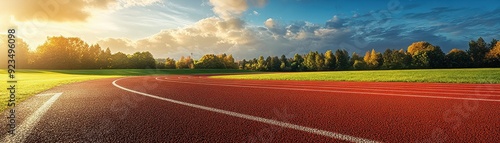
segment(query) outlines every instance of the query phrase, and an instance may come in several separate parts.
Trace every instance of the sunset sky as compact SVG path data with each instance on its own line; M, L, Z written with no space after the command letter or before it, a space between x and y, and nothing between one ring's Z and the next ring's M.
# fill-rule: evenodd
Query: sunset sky
M406 49L412 42L425 41L441 46L445 54L452 48L468 49L467 41L482 36L488 43L493 38L500 39L500 5L497 0L462 1L443 0L439 1L415 0L389 0L383 1L359 0L200 0L58 0L21 0L8 2L2 1L0 7L1 30L16 25L20 36L34 49L45 41L47 36L55 36L80 37L90 44L98 43L104 48L108 47L114 52L132 53L136 51L149 51L157 58L188 56L193 53L194 59L208 53L224 53L233 54L236 59L283 54L290 56L296 53L305 53L312 50L322 52L342 48L352 52L363 53L373 48L381 52L387 48L396 49Z

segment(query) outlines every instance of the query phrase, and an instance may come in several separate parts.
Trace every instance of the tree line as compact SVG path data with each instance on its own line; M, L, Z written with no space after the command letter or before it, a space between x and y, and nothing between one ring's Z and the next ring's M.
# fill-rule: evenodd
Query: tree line
M28 46L23 40L18 38L16 42L16 68L45 69L133 69L156 68L156 62L151 53L147 52L137 52L133 54L126 54L119 52L112 54L109 48L103 50L98 44L90 45L79 38L73 37L64 37L61 36L57 37L48 37L46 41L41 45L37 47L36 51L29 51Z
M489 43L485 42L481 37L476 40L469 41L469 50L452 49L446 54L442 51L440 47L424 41L412 43L406 50L402 49L387 49L382 53L373 49L362 55L355 53L349 54L345 49L327 50L324 54L317 51L311 51L305 54L296 54L292 57L288 59L285 55L277 56L261 56L248 60L246 59L236 62L231 54L207 54L196 60L189 56L181 57L178 61L172 58L160 59L155 59L150 52L137 52L133 54L126 54L119 52L112 54L109 48L103 49L97 44L90 45L79 38L73 37L60 37L48 37L45 43L37 47L36 51L28 51L28 45L20 38L16 43L17 68L48 69L144 69L146 68L155 69L235 69L265 71L314 71L337 70L365 70L388 69L410 69L433 68L461 68L500 67L500 43L495 38Z
M486 43L480 36L477 41L471 40L469 43L469 49L465 51L458 49L452 49L446 55L439 46L435 46L430 43L423 41L413 43L408 47L406 51L402 49L386 49L383 53L372 50L368 51L362 56L357 53L350 54L345 50L339 49L334 52L328 49L325 53L320 53L311 51L304 55L295 54L293 58L288 58L284 55L279 56L269 56L265 58L262 56L248 60L244 59L238 63L239 69L263 71L314 71L337 70L365 70L388 69L416 69L439 68L469 68L492 67L500 67L500 42L494 38L490 43Z

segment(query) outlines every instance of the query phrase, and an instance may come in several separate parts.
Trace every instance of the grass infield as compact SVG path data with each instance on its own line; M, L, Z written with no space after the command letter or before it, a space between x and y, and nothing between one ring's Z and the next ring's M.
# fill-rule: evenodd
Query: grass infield
M426 82L449 83L492 83L496 84L500 83L500 68L479 68L477 69L429 69L407 70L383 70L361 71L338 71L316 72L301 72L279 73L250 74L246 75L231 75L213 76L210 78L229 79L241 79L264 80L307 80L330 81L359 81L382 82Z
M194 70L188 69L161 70L151 69L117 69L95 70L25 70L19 69L14 73L17 79L16 90L16 105L34 95L57 86L78 82L98 79L119 77L128 76L153 75L180 74L201 74L224 73L235 73L250 72L252 71L236 70L228 70L206 69L198 69ZM3 89L0 93L0 112L8 108L7 104L10 97L7 89L10 84L7 83L8 77L7 71L5 69L0 71L1 78L0 85Z

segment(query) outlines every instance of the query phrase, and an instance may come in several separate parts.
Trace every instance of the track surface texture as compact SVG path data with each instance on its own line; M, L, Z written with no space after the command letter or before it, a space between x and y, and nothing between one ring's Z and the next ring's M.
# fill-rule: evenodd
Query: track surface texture
M49 96L35 96L18 106L18 126L23 125L27 117L51 97L50 93L62 93L39 118L23 141L28 142L500 142L500 84L458 84L424 83L367 82L278 81L210 79L203 75L182 76L171 75L169 76L146 76L96 80L60 86L43 92ZM2 139L9 139L10 135L4 134Z

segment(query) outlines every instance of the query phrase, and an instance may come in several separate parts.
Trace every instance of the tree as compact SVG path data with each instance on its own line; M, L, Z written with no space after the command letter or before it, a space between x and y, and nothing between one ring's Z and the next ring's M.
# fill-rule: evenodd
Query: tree
M236 69L237 67L237 65L236 65L233 57L232 54L227 55L229 56L224 57L223 61L224 61L225 68L228 69Z
M186 58L184 56L180 56L182 57L176 62L176 67L177 69L181 69L188 68L188 63L184 62L186 61Z
M129 60L130 66L129 68L138 69L155 69L156 63L156 61L150 52L135 52L135 53L129 56Z
M294 71L303 71L304 69L304 68L303 64L304 60L302 56L298 54L295 54L293 60L292 64L291 65L291 70Z
M320 71L326 69L325 62L325 56L321 53L318 54L316 51L315 57L316 69L314 69Z
M367 51L364 57L364 61L369 69L376 69L382 65L383 61L383 59L381 53L377 52L376 52L373 48L371 52Z
M207 54L203 56L202 56L197 62L195 66L200 69L225 69L226 67L225 63L223 59L220 58L224 56L217 56L213 54Z
M352 54L350 60L349 59L349 64L353 69L357 69L353 67L355 66L354 65L357 59L359 61L364 61L364 57L360 57L356 52L352 52L354 53Z
M113 59L111 63L111 68L118 69L125 69L130 67L129 62L128 56L125 54L121 52L118 52L112 55L111 56L112 60Z
M310 70L315 70L317 69L316 58L317 52L314 52L310 51L307 55L306 53L305 59L303 63L304 66L307 70L312 71Z
M238 68L242 70L246 70L247 69L246 66L247 62L244 58L242 61L238 62Z
M489 50L486 43L482 38L483 37L479 37L477 41L471 40L469 43L469 48L467 52L470 56L472 60L473 65L471 66L476 67L482 67L484 64L484 58L486 54Z
M488 65L490 67L500 67L500 42L496 42L496 45L487 53L485 57Z
M415 42L410 45L407 50L409 54L410 53L413 57L414 54L415 56L417 52L427 51L431 49L434 49L434 46L433 45L429 43L424 41L419 41L421 42Z
M325 69L328 70L334 70L336 67L336 58L332 51L331 50L327 50L325 53L325 61L324 59L325 63Z
M270 66L268 67L271 67L267 70L274 71L278 71L280 70L281 62L277 56L275 56L271 58L270 62Z
M271 60L272 59L271 56L268 56L265 61L265 65L266 69L264 70L268 71L271 70L272 67Z
M280 60L281 64L280 65L280 70L283 71L289 71L291 70L290 66L291 66L289 61L288 60L285 55L282 55L279 60Z
M97 64L99 58L99 54L100 54L102 49L101 48L97 43L96 45L92 45L87 49L82 52L82 58L81 60L82 64L82 68L92 69L96 69L99 68L98 62Z
M430 68L429 60L430 60L429 56L428 56L427 52L423 51L419 52L416 52L412 57L412 59L411 66L415 68Z
M176 67L176 63L175 65L176 61L172 58L166 58L165 61L165 69L175 69Z
M337 63L337 70L347 70L349 67L349 56L347 51L346 50L342 50L338 49L337 51L336 49L335 55Z
M265 61L263 56L259 56L258 60L257 61L256 70L263 71L267 70L266 69L266 61Z
M159 69L165 69L165 65L166 59L158 58L159 59L155 59L156 63L156 68Z
M36 60L33 53L29 51L29 47L28 45L22 38L16 37L15 46L15 59L16 69L27 68L33 68L32 61ZM1 68L7 68L9 57L7 56L8 54L8 50L6 49L10 49L7 46L8 36L6 35L0 35L0 48L1 46L0 55L1 53L0 60L0 64Z
M435 46L427 42L423 41L420 42L416 42L411 44L408 48L408 52L412 57L412 65L414 65L416 69L417 68L437 68L442 67L444 59L444 54L439 46Z
M355 60L353 64L353 68L356 70L362 70L367 69L367 64L362 60Z
M455 68L465 68L470 66L471 61L470 57L465 51L454 48L455 49L450 50L450 51L445 57L445 59L446 67Z
M83 54L82 52L89 47L88 44L83 41L79 38L72 37L68 38L60 36L58 37L48 37L44 44L40 45L37 49L36 53L37 59L34 64L36 64L39 68L46 69L78 69L82 68L81 59Z
M111 67L111 63L112 61L111 56L111 52L109 48L108 47L105 51L101 51L99 54L97 62L99 70L100 69L107 69ZM97 46L99 46L98 44Z
M403 49L399 50L396 50L386 49L382 56L383 60L383 64L382 67L386 69L400 69L409 68L411 63L411 56L407 54L406 53Z

